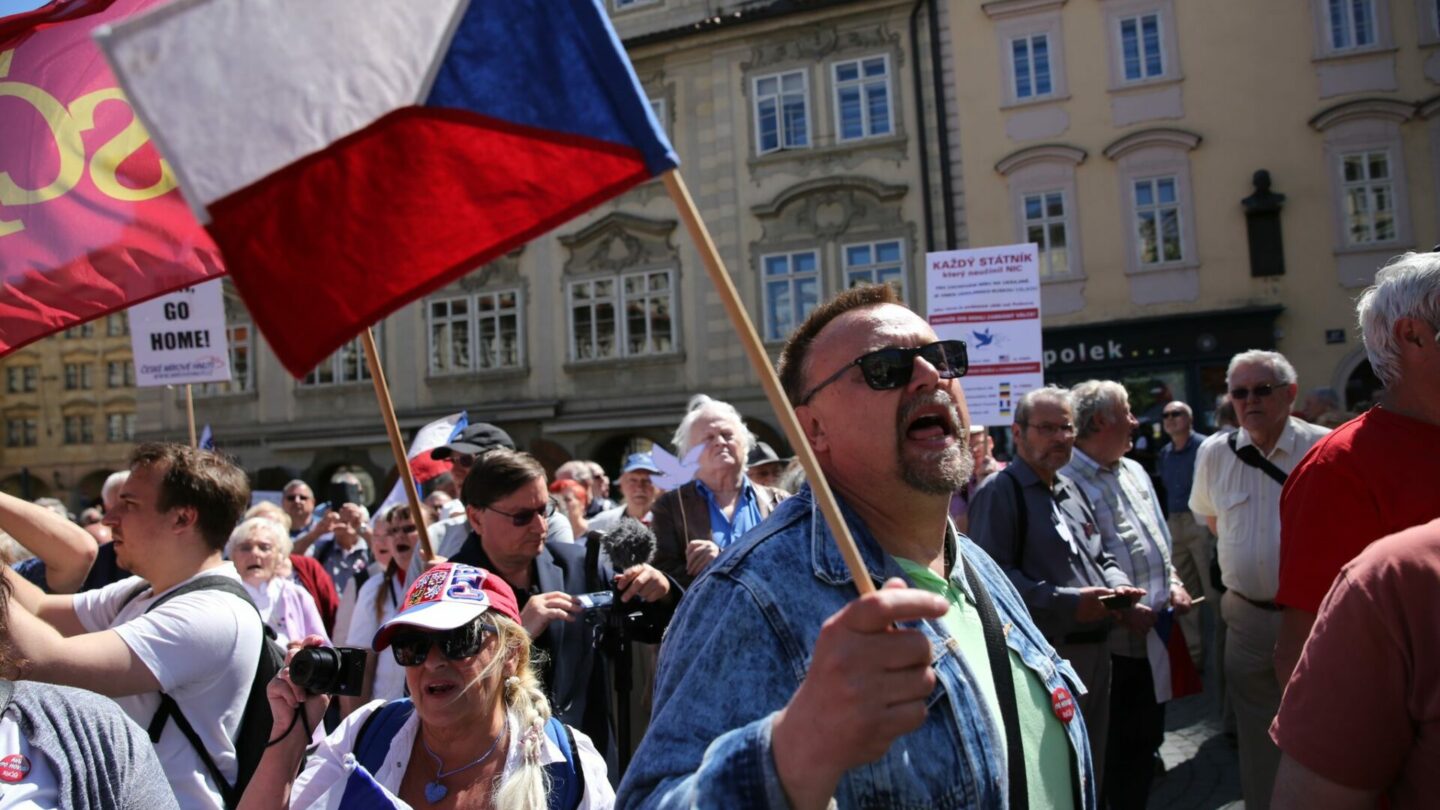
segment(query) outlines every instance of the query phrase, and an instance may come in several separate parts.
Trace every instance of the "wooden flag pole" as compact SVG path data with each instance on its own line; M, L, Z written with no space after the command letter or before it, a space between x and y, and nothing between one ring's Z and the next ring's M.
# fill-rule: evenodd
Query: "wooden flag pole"
M419 532L420 550L425 561L432 560L435 555L429 539L428 527L421 509L417 489L401 437L392 401L379 359L372 329L368 326L361 334L368 366L391 446L405 490L411 515Z
M765 394L780 421L780 425L804 470L813 493L861 596L875 590L855 542L844 520L835 497L801 428L794 410L784 393L772 364L728 274L687 188L677 170L669 170L663 176L666 186L693 240L745 351L758 374Z
M193 397L192 384L186 382L185 387L185 395L188 426L190 444L192 448L198 448L198 442Z

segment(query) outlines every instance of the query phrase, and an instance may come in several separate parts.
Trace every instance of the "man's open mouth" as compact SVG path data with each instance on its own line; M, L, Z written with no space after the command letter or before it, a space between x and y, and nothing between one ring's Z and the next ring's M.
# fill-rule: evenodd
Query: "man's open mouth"
M953 437L958 433L958 426L955 422L953 411L942 404L936 403L922 406L911 417L905 428L905 436L909 439L919 441L930 441Z

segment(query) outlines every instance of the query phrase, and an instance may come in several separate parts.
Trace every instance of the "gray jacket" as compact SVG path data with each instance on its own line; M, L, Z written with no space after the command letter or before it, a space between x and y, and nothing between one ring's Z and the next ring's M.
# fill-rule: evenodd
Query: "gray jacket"
M1057 473L1054 489L1047 487L1024 461L1018 458L1004 470L987 478L973 497L969 510L969 534L1004 570L1021 595L1038 627L1053 644L1092 641L1104 641L1105 622L1078 625L1074 618L1079 599L1078 589L1085 587L1117 587L1131 584L1115 559L1104 551L1098 524L1082 491L1068 478ZM1020 538L1021 519L1015 500L1016 481L1024 499L1026 535ZM1058 526L1062 520L1073 542L1068 542Z
M48 759L58 783L59 803L61 810L99 808L146 810L169 810L178 806L148 736L112 701L94 693L68 687L22 681L14 683L9 705L18 709L21 732L32 747ZM10 684L0 682L0 690Z

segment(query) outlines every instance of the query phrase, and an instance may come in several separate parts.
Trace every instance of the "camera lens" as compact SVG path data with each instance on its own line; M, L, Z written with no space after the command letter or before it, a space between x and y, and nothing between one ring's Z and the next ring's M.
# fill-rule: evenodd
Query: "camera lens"
M323 694L333 692L340 675L340 654L335 648L321 647L309 647L297 651L289 663L290 679L293 683L305 689L312 694Z

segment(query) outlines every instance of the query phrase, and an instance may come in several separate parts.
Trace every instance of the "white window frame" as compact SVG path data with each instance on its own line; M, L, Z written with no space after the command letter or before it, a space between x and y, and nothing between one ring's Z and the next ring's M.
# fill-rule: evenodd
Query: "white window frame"
M908 274L907 245L903 237L862 242L842 243L841 248L842 279L846 289L853 287L858 283L879 283L879 273L892 267L896 272L894 279L887 282L892 284L901 300L907 300ZM860 265L851 265L850 251L856 248L868 248L871 253L871 263ZM895 262L881 262L877 259L881 245L895 245L899 256Z
M1027 102L1050 99L1055 95L1055 81L1050 33L1044 31L1040 31L1009 38L1008 43L1010 70L1009 69L1010 88L1013 98L1018 102ZM1050 86L1046 91L1040 92L1038 88L1035 49L1036 39L1045 41L1047 80ZM1032 86L1029 94L1021 95L1019 67L1015 53L1015 45L1024 41L1026 49L1026 67L1029 72L1029 80Z
M1380 41L1379 22L1379 14L1375 0L1323 0L1325 37L1326 49L1332 53L1343 53L1368 50L1377 47ZM1370 42L1358 42L1359 34L1355 13L1357 6L1362 6L1369 17ZM1338 1L1341 5L1343 27L1337 31L1335 24L1335 5ZM1337 34L1344 41L1336 43Z
M680 338L676 304L678 272L672 267L656 267L616 274L587 277L569 281L566 286L565 308L567 321L567 352L571 363L601 363L625 358L644 357L666 357L679 354ZM646 307L646 349L632 352L630 345L629 305L634 299L626 291L626 280L662 274L668 278L666 294L670 324L670 349L652 350L648 348L653 339L651 318ZM577 338L575 313L577 306L575 291L584 286L593 290L596 283L610 281L612 293L602 298L592 294L582 306L590 308L590 340L592 346L599 346L598 319L594 317L594 309L599 304L610 304L612 313L613 347L608 356L581 357ZM660 296L649 291L647 286L639 295L639 300L648 301Z
M17 365L7 367L7 393L31 393L36 391L38 386L38 365L33 364Z
M1072 220L1071 195L1066 188L1023 190L1019 195L1020 215L1023 241L1037 244L1040 263L1039 275L1041 282L1072 277L1075 273L1072 250L1074 229ZM1058 224L1063 230L1065 237L1065 269L1059 273L1054 269L1053 254L1054 249L1051 244L1052 228ZM1041 214L1037 220L1029 217L1029 203L1032 198L1039 198ZM1059 197L1062 212L1058 218L1049 214L1049 202L1051 197ZM1036 242L1030 235L1030 229L1040 227L1043 238L1043 242Z
M368 366L366 361L362 338L357 336L323 360L302 379L296 382L297 387L309 390L367 383L371 382ZM372 329L375 342L383 363L382 324L376 324ZM328 363L331 378L323 381L319 376L320 372ZM354 370L354 376L349 376L346 372Z
M107 316L106 328L108 337L119 337L129 335L128 314L123 312L113 313Z
M1391 149L1382 147L1367 149L1351 150L1340 153L1340 181L1343 222L1342 237L1349 248L1366 248L1394 243L1398 239L1399 229L1396 192L1395 163ZM1363 191L1367 209L1363 214L1369 220L1364 224L1369 237L1358 239L1354 237L1353 220L1355 214L1350 204L1354 191ZM1391 234L1383 239L1376 234L1377 192L1382 189L1388 198ZM1349 159L1359 157L1364 176L1359 180L1351 181L1345 175L1345 169ZM1386 169L1386 176L1379 181L1369 176L1374 156L1383 156Z
M890 58L888 54L877 54L869 56L832 62L831 73L833 88L834 123L837 142L850 142L895 135L894 98ZM860 95L861 131L859 135L846 136L843 130L841 92L847 89L858 89ZM882 85L885 93L886 113L883 131L877 131L871 116L867 91L873 85ZM883 66L883 73L877 77L867 77L864 73L865 65L879 59ZM855 66L858 78L842 81L839 75L841 67Z
M618 12L627 11L646 6L657 5L663 0L613 0L613 11Z
M63 371L64 391L75 391L92 390L93 376L91 372L91 364L83 362L77 363L68 363L63 363ZM72 380L72 371L74 372Z
M7 447L17 448L38 446L38 419L34 417L6 417L6 430L5 443Z
M196 384L192 386L194 396L221 396L245 394L253 391L254 379L254 365L256 357L254 337L256 328L249 321L235 321L226 324L226 335L231 375L230 381Z
M1186 219L1185 200L1178 175L1174 173L1128 178L1132 232L1135 250L1135 260L1141 269L1152 269L1171 266L1183 265L1186 261ZM1164 256L1164 243L1160 223L1166 211L1173 212L1176 229L1176 245L1180 254L1172 259ZM1145 257L1145 242L1141 223L1146 214L1154 215L1156 259L1148 262ZM1167 203L1159 201L1159 191L1162 183L1168 182L1172 185L1173 200ZM1152 202L1142 205L1139 199L1139 187L1143 184L1149 187Z
M756 154L763 155L786 151L811 148L815 136L811 112L809 80L809 71L804 68L758 75L752 78L753 110ZM799 74L802 84L801 92L805 126L805 141L801 143L787 143L784 116L784 78ZM767 99L776 104L777 145L766 150L763 142L761 105ZM761 98L759 84L768 79L775 79L778 93Z
M93 414L69 414L63 416L63 444L72 446L94 444L94 421Z
M525 303L523 290L519 288L505 288L432 298L425 301L427 363L428 374L433 377L443 377L466 373L498 371L523 368L525 363L525 328L524 315ZM436 365L435 318L434 306L440 304L453 305L458 302L465 302L466 313L459 316L449 313L445 318L452 329L459 327L464 328L468 350L468 357L463 365L455 362L452 355L448 365L441 367ZM498 356L492 357L492 364L486 365L481 363L482 350L480 325L482 320L491 320L497 324L495 334L500 334L499 322L508 315L513 315L515 322L515 363L500 363ZM479 305L482 299L493 299L494 305L482 315ZM501 297L514 295L514 306L500 307Z
M125 412L109 412L105 413L106 423L106 443L128 443L134 441L136 413L132 411ZM115 420L119 420L119 429L117 434Z
M1391 0L1367 0L1372 28L1372 42L1364 44L1355 44L1353 14L1347 15L1344 41L1338 48L1334 43L1335 31L1330 14L1330 0L1311 0L1311 11L1313 19L1313 55L1317 60L1342 59L1361 54L1386 51L1395 47L1394 35L1391 22ZM1428 7L1434 5L1433 0L1416 0L1416 23L1418 44L1440 44L1440 18L1436 17L1437 12ZM1352 12L1354 6L1347 5L1345 10Z
M783 280L788 282L792 321L792 328L800 325L809 312L801 311L796 291L796 281L805 278L815 278L817 291L816 305L825 300L824 265L819 247L805 249L773 252L761 255L759 269L765 338L765 342L780 342L787 338L789 334L779 334L772 318L770 287L772 283ZM775 258L786 258L788 270L784 277L769 275L767 269L769 261ZM810 255L814 261L814 272L796 273L794 269L795 256Z
M1120 92L1178 81L1182 78L1180 67L1180 46L1173 0L1104 0L1103 9L1110 50L1109 64L1110 78L1109 91ZM1124 22L1132 19L1137 21L1137 44L1140 48L1141 74L1140 78L1128 78L1125 71ZM1157 48L1162 70L1157 74L1150 74L1145 67L1145 50L1143 28L1139 21L1153 15L1157 22Z
M1166 18L1159 10L1151 10L1136 14L1119 17L1116 21L1117 53L1121 81L1126 84L1135 84L1155 81L1168 76L1169 56L1165 44ZM1131 77L1127 73L1125 47L1125 24L1131 21L1136 23L1136 43L1140 67L1140 76ZM1147 65L1150 57L1145 44L1143 29L1144 20L1151 17L1155 19L1156 31L1155 45L1160 63L1159 72L1149 73Z
M106 367L107 389L130 388L135 386L134 364L132 359L123 359L121 360L106 360ZM119 373L119 382L116 381L117 366Z

